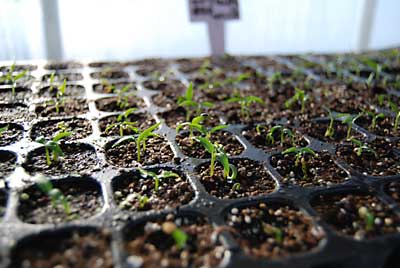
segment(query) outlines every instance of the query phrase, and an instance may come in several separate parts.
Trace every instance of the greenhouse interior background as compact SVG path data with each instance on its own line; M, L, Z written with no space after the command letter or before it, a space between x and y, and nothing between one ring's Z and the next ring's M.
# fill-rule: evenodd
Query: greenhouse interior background
M109 1L89 0L84 1L72 0L0 0L0 60L57 59L130 59L148 57L168 57L201 56L209 54L207 28L206 23L189 21L188 0L128 0ZM399 46L400 42L400 1L394 0L244 0L239 1L240 19L225 22L226 52L232 54L283 54L316 52L320 53L339 52L350 52Z

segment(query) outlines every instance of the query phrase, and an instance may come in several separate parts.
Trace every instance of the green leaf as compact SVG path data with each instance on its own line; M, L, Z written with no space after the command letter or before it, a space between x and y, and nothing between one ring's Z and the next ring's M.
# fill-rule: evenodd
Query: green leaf
M59 133L55 136L54 136L52 140L53 142L57 142L61 140L62 139L63 139L72 135L72 132L61 132Z
M113 148L117 147L128 141L133 141L135 140L135 136L131 135L127 136L126 136L119 139L112 145L112 149Z
M292 153L296 153L300 150L299 149L295 147L290 147L292 148L289 148L283 151L282 153L283 155Z
M188 235L182 230L178 228L176 228L171 234L175 242L176 246L180 249L184 248L188 239Z
M185 94L186 101L187 100L193 100L193 84L194 83L190 82Z
M210 142L210 140L204 137L196 137L195 139L200 142L207 151L208 152L211 154L213 154L215 151L216 150L214 145Z
M211 134L218 131L225 129L229 126L227 125L220 125L216 126L212 128L211 129L209 132Z

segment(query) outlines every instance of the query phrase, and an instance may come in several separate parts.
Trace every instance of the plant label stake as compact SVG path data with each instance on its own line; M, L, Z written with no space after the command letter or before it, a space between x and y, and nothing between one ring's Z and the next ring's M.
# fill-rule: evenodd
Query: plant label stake
M238 0L189 0L190 18L192 22L206 21L208 25L208 32L209 40L211 51L211 55L214 57L223 56L225 53L225 33L224 20L234 20L239 18Z

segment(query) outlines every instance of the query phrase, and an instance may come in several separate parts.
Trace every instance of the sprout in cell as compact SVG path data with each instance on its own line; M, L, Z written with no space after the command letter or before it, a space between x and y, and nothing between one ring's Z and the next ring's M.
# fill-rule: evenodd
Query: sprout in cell
M159 188L160 182L161 181L164 179L174 178L178 178L180 177L177 173L170 171L166 170L162 170L160 174L147 170L146 170L139 168L139 171L144 178L150 177L150 178L154 179L154 190L157 192Z
M215 105L214 104L210 102L197 102L194 100L193 83L191 82L188 87L184 95L179 97L178 96L177 104L185 109L186 113L186 121L190 121L191 117L193 116L197 116L201 114L201 110L205 108L211 108Z
M350 141L355 145L354 151L358 157L361 157L364 152L369 152L373 154L374 154L375 157L377 157L377 155L376 151L369 146L365 143L357 139L353 138L352 137Z
M45 150L46 162L48 166L52 165L52 163L54 163L58 162L60 157L65 155L64 154L60 145L60 141L65 138L70 136L73 134L70 132L60 132L55 135L51 140L47 140L42 136L36 139L36 142L43 144Z
M111 124L106 127L105 132L108 133L114 129L114 128L118 128L120 136L124 136L124 131L130 131L136 133L138 132L138 128L136 127L137 123L136 121L133 122L129 120L129 116L138 109L135 108L131 108L125 111L117 117L117 122Z
M141 158L142 152L144 153L146 149L146 144L148 139L152 137L156 137L160 135L157 134L153 132L160 126L161 122L158 123L153 125L146 129L142 131L138 130L138 134L136 135L131 135L120 138L119 140L114 143L112 147L117 147L128 141L135 141L136 145L137 155L137 161L140 162Z
M307 147L303 147L299 148L295 147L291 147L282 152L283 155L290 154L295 154L295 166L297 167L301 165L301 169L303 174L303 178L306 179L308 178L308 169L306 155L316 156L316 154L311 148Z
M226 99L226 103L238 103L240 106L240 115L246 118L249 118L250 116L250 111L251 105L257 103L263 105L264 105L264 101L259 97L251 95L247 96L242 96L238 94L232 94L234 95L227 100Z
M162 230L165 234L170 235L173 239L175 243L175 246L180 250L186 247L187 241L189 238L189 236L181 229L177 227L175 223L169 221L162 223Z
M292 144L294 143L294 137L293 132L289 129L280 125L275 125L267 132L265 137L266 139L267 144L274 144L275 142L275 136L279 131L280 142L283 147L286 138L289 139L289 143ZM258 135L262 135L262 129L268 130L267 126L262 125L258 125L257 124L256 129Z
M298 104L301 106L301 112L302 114L305 110L305 106L309 99L309 95L305 93L305 91L298 88L295 88L295 95L289 99L285 101L284 105L286 109L290 109L294 106L293 105L297 103Z

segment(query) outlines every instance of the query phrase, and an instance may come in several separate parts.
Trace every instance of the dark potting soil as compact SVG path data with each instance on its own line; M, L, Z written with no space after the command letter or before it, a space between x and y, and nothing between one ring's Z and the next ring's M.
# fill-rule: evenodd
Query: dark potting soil
M155 179L149 176L146 176L139 173L125 173L113 179L112 186L114 193L114 198L119 207L122 209L134 211L144 211L153 210L157 211L176 208L189 203L194 197L194 192L190 184L181 173L174 170L167 170L175 173L178 177L173 177L160 179L159 186L156 190L155 187ZM160 169L150 170L160 176L164 170ZM143 202L144 198L148 198L148 202Z
M0 223L2 219L5 214L6 210L8 194L7 193L5 190L0 190Z
M333 133L332 137L324 136L329 126L329 120L327 121L316 121L302 122L299 130L300 132L318 140L325 142L336 143L342 143L346 141L348 126L339 122L335 121L333 125ZM361 140L363 139L363 135L357 132L352 128L350 137Z
M213 236L214 228L205 219L197 217L191 217L175 216L170 214L164 219L155 220L129 227L125 229L125 243L124 247L128 255L126 259L126 263L134 267L152 268L161 267L169 268L200 267L208 268L217 267L225 255L225 249L221 246L219 242L214 240ZM171 233L178 228L187 235L187 240L185 244L182 248L178 247L175 242Z
M88 109L87 103L85 99L75 99L69 98L62 101L59 105L59 110L57 111L56 105L55 101L51 100L46 102L38 103L35 108L35 113L40 117L52 117L71 116L75 116L87 113Z
M257 258L271 258L275 259L294 255L299 253L308 252L317 247L324 236L323 231L312 222L311 218L305 215L300 211L289 206L274 204L259 203L258 206L254 206L239 208L233 207L227 217L228 225L233 228L232 234L245 254Z
M357 155L359 146L354 144L348 144L339 146L337 150L337 155L345 161L349 166L363 175L380 176L388 176L400 174L400 155L395 146L395 142L389 142L382 139L377 139L368 143L364 143L369 149L363 149L360 156Z
M10 151L4 150L0 150L0 178L2 179L9 175L15 168L15 163L16 165L17 158L16 154Z
M9 102L22 101L28 101L32 96L32 91L27 87L18 86L14 88L15 92L13 94L12 90L12 86L8 87L0 88L0 100Z
M224 178L222 165L219 163L216 164L213 176L210 175L210 165L209 163L201 165L196 172L200 176L200 180L208 193L222 199L231 199L265 195L274 191L276 187L276 183L270 176L263 166L258 163L258 162L247 159L237 159L228 161L237 168L238 173L236 179L230 179Z
M102 98L95 101L96 107L98 110L106 112L122 112L130 108L141 108L145 107L145 103L144 102L141 98L137 97L132 94L127 94L120 97L112 97Z
M88 174L93 171L98 162L95 150L92 146L82 143L67 143L65 144L61 144L61 148L65 156L61 156L58 161L52 161L50 166L46 162L45 147L40 147L28 153L27 161L23 165L24 169L31 174L42 173L46 175L82 174Z
M67 229L55 231L49 231L28 237L21 243L13 249L12 256L12 263L10 267L17 268L54 268L58 267L69 268L112 268L113 264L112 253L110 245L111 236L108 230L89 230L81 228Z
M31 120L34 116L31 114L29 112L28 106L24 104L20 103L0 103L0 120L5 121L11 121L24 119L25 120Z
M83 75L79 73L56 73L58 72L54 73L54 81L57 82L63 82L65 79L67 82L78 81L83 80ZM50 79L52 74L46 74L41 77L42 82L50 82Z
M201 143L196 140L194 136L192 139L187 131L179 133L176 137L176 141L179 147L185 155L190 157L197 158L210 158L211 156L201 144ZM216 142L221 145L222 145L224 150L227 155L232 156L236 156L242 153L244 148L240 143L235 137L235 136L228 132L224 131L217 131L212 134L210 138L211 142ZM200 133L194 133L195 136Z
M390 182L389 184L385 186L385 192L389 195L399 204L400 204L400 183L396 182Z
M303 170L300 159L296 166L296 157L294 153L286 154L276 154L271 157L271 164L278 172L282 177L282 182L286 184L298 185L303 187L316 186L330 186L341 183L349 178L346 172L337 165L329 154L325 152L320 152L313 156L309 153L303 157L305 160L306 170Z
M23 130L24 132L23 126L13 123L0 123L0 146L6 146L14 143L22 139L23 135Z
M113 70L105 69L105 70L98 72L94 72L90 74L91 78L96 79L118 79L129 78L129 74L123 71L117 70Z
M178 124L186 122L186 112L184 108L180 107L179 107L164 112L158 115L163 119L164 119L166 124L171 128L175 128ZM212 127L219 125L220 123L218 115L212 112L207 112L207 117L204 123L205 126ZM194 118L190 118L191 121Z
M22 221L34 224L44 224L48 223L55 224L59 224L70 221L87 219L97 214L102 210L103 202L100 186L93 180L68 178L60 182L54 182L52 183L55 188L59 189L66 199L70 207L70 212L65 211L64 207L60 204L53 205L49 196L44 193L35 185L31 186L23 191L19 196L18 216Z
M363 116L356 120L356 124L363 128L372 134L384 137L398 137L399 135L400 128L399 128L395 130L394 128L394 124L395 118L386 116L383 118L378 118L376 121L376 126L372 125L373 118L370 116Z
M137 88L136 87L136 83L134 82L119 82L111 83L107 81L107 82L98 83L93 85L93 91L97 93L109 94L114 93L118 93L118 91L125 87L127 87L129 84L129 91L128 89L127 93L133 92L136 92Z
M125 142L119 146L113 147L112 146L118 139L114 140L107 144L105 148L106 152L106 157L107 161L116 166L121 167L134 167L140 165L150 165L170 162L173 159L174 155L167 141L161 137L153 137L148 139L146 143L146 147L145 151L141 150L141 157L139 162L137 156L136 142L131 140Z
M85 89L83 86L79 85L66 85L65 90L63 94L63 96L70 97L81 97L85 95ZM40 97L51 98L56 98L57 96L58 89L60 85L59 83L56 85L52 85L46 86L41 88L38 93Z
M78 69L83 68L83 64L73 61L68 61L64 62L51 62L47 63L44 67L44 69L49 70L61 70L74 69Z
M261 124L259 129L260 133L257 132L257 126L253 126L245 129L242 131L242 135L253 145L258 148L266 152L269 152L278 150L282 151L291 147L296 146L304 147L308 145L308 143L301 134L294 130L289 127L277 124L269 123L271 124ZM274 131L272 136L273 140L267 137L271 130L274 126L280 126L283 128L278 128ZM288 129L294 136L290 136L285 133ZM281 135L283 134L283 143L281 140ZM282 129L284 132L282 134ZM284 130L286 128L287 130Z
M335 195L331 194L327 195L320 195L312 201L312 205L321 218L325 221L338 232L344 235L352 237L357 240L370 239L379 236L392 233L396 233L400 231L400 220L391 210L376 197L359 193L351 193L349 194L339 194Z
M155 124L156 123L155 119L150 115L151 114L138 112L129 115L126 121L120 122L117 121L118 115L113 115L104 117L99 120L99 127L101 132L102 132L101 136L116 136L120 135L120 126L123 130L123 135L132 135L136 133L127 127L129 126L123 125L116 125L106 131L108 127L114 124L122 124L125 122L132 122L130 123L136 122L132 126L141 130L146 129Z
M79 118L73 118L69 119L62 119L41 121L32 126L31 133L31 139L34 141L39 137L43 136L45 139L50 140L59 133L64 132L72 132L72 135L63 139L66 140L72 140L81 139L86 137L92 134L92 127L89 121L85 119Z

